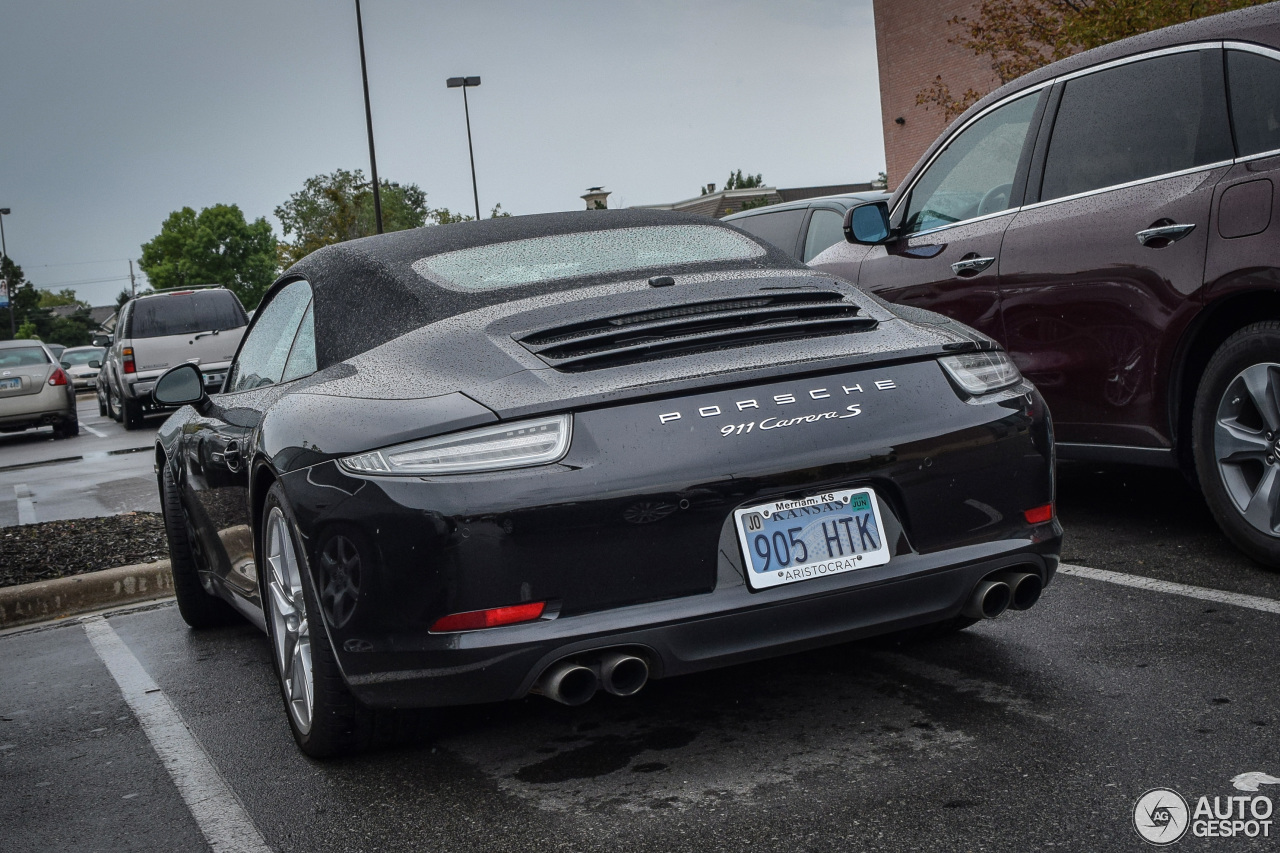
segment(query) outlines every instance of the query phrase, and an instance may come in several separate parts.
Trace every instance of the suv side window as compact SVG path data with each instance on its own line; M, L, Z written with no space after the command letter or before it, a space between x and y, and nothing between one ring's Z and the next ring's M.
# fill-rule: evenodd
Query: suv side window
M246 337L225 386L227 393L253 389L280 382L298 329L311 303L312 292L309 283L299 279L287 285L274 296L269 303L259 308L255 324Z
M795 256L799 233L806 212L805 208L799 208L741 218L730 223L749 233L778 247L791 256Z
M844 216L833 210L817 207L812 213L806 238L802 260L807 263L827 248L845 239L843 228Z
M1227 50L1227 65L1231 114L1239 156L1248 156L1265 152L1280 150L1280 61L1251 52L1235 50Z
M984 115L951 139L917 180L908 197L901 233L908 234L1006 210L1011 207L1012 186L1029 127L1044 90L1023 96Z
M1054 126L1044 168L1041 200L1049 200L1232 159L1234 155L1227 121L1225 95L1221 82L1221 54L1217 49L1182 52L1129 63L1066 81Z

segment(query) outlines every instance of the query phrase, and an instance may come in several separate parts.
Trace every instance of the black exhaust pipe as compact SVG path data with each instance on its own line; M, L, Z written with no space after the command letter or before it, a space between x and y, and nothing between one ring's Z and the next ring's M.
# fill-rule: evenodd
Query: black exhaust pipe
M1038 602L1043 588L1043 582L1038 574L1019 572L1008 572L998 575L998 579L1007 584L1011 591L1011 598L1009 604L1009 609L1021 611L1028 609Z
M1012 597L1012 591L1009 585L1002 580L986 579L977 585L961 612L963 616L975 619L989 619L997 617L1007 609Z
M620 652L606 652L599 660L599 673L602 686L608 693L618 696L630 696L639 692L646 685L649 675L649 665L640 657Z
M571 706L581 705L590 700L600 685L599 675L592 668L570 661L559 661L546 669L534 685L533 692L539 693L555 701Z

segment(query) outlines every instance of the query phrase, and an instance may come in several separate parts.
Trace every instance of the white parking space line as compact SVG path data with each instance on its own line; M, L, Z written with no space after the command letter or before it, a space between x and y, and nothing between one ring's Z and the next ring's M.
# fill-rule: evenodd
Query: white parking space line
M1272 599L1199 587L1069 564L1061 564L1057 570L1061 573L1151 591L1177 595L1276 614L1280 614L1280 601Z
M18 512L18 524L23 525L36 523L36 516L33 495L27 484L21 483L14 486Z
M91 434L99 438L107 438L106 434L95 429L82 421L80 423L80 427Z
M125 700L139 721L214 853L269 853L269 848L237 797L220 774L172 704L106 620L98 615L84 620L82 624L93 647L119 686Z

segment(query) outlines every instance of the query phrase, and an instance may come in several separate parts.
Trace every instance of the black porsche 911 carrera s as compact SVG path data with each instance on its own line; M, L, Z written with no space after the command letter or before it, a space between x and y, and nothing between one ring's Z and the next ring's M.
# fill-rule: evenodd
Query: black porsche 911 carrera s
M1043 400L992 340L936 314L881 302L839 279L815 272L738 229L702 217L635 210L548 214L404 231L326 247L293 266L267 293L244 337L220 394L206 395L198 365L181 364L158 381L156 397L178 409L159 431L156 462L181 616L196 629L244 615L268 633L291 727L302 750L320 757L366 747L382 710L503 701L535 692L568 704L584 703L598 690L627 696L658 678L895 631L946 632L1034 603L1056 570L1062 533L1054 514L1052 431Z

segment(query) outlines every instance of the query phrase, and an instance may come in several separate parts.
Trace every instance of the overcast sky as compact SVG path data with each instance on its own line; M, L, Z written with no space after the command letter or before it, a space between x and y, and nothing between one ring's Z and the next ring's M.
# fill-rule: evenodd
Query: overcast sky
M468 212L472 204L461 93L444 86L448 76L480 75L482 86L469 92L480 202L485 214L498 201L513 215L576 209L587 186L605 185L613 207L676 201L695 195L704 183L722 185L731 168L761 174L775 187L870 181L884 166L871 0L686 0L526 2L362 0L379 176L424 188L430 205ZM314 174L369 167L353 0L40 0L6 4L0 35L0 199L9 254L41 288L74 287L92 305L109 304L127 281L128 263L174 209L236 203L249 219L266 216L281 237L273 211Z

